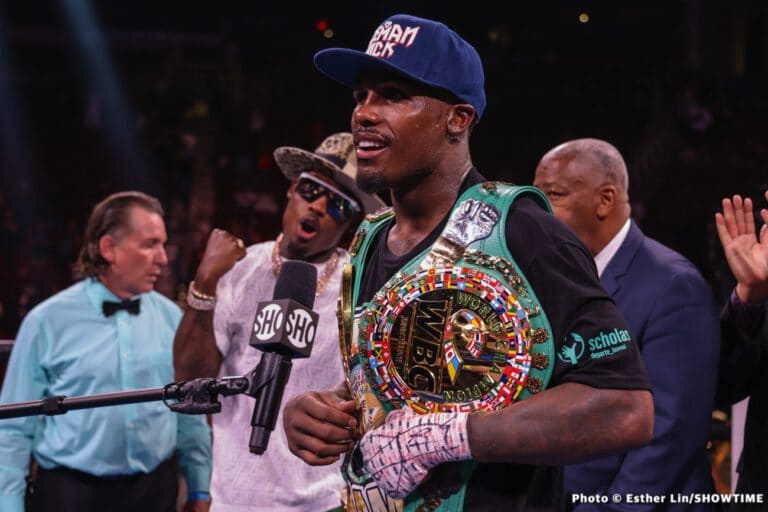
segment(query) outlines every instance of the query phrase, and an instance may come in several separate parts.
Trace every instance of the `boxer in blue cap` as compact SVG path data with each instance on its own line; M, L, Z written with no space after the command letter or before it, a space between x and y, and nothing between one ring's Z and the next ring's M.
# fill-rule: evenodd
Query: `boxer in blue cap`
M351 247L351 265L345 269L339 313L346 382L334 391L304 393L291 399L283 413L290 451L311 465L329 464L344 455L343 473L348 485L345 506L349 510L529 510L554 508L558 493L542 479L553 474L543 468L618 452L647 443L652 435L653 406L643 365L624 319L601 288L591 256L574 234L551 214L546 198L537 189L486 181L472 163L468 138L486 108L483 65L475 48L440 22L400 14L389 17L375 30L365 52L335 48L319 51L314 65L327 76L353 89L355 104L351 120L358 165L357 183L366 191L389 192L393 208L366 217Z

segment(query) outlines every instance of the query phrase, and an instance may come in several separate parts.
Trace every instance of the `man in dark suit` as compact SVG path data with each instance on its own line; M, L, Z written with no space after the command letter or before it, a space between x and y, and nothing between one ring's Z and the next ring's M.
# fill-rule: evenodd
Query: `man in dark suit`
M535 185L544 191L551 202L554 214L572 228L593 255L602 286L611 294L628 323L641 351L653 389L655 411L653 440L649 445L623 454L565 467L564 484L566 504L573 493L622 497L622 503L600 504L598 510L675 510L708 510L709 505L673 505L671 495L712 492L713 486L706 450L717 375L720 341L717 310L709 287L695 267L683 256L644 235L630 217L627 169L620 152L607 142L594 139L578 139L559 145L545 154L536 169ZM628 493L664 497L664 504L628 505ZM573 510L595 509L596 505L575 505Z
M763 208L760 212L763 222L758 234L756 228L752 200L737 195L723 200L723 212L715 214L717 230L729 266L737 283L722 313L723 326L723 349L718 391L724 405L729 405L750 396L745 426L743 449L737 466L739 475L736 491L740 493L765 492L768 487L768 381L764 378L768 370L768 209ZM749 505L732 506L731 510L749 510ZM768 190L764 195L768 201Z

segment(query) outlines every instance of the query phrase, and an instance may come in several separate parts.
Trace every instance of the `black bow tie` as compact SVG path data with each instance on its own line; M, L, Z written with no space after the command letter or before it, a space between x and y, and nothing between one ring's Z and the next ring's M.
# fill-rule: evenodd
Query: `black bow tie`
M103 301L102 306L103 313L107 317L114 315L118 310L125 309L129 314L138 315L140 311L140 299L135 299L133 300L127 299L119 302L109 301Z

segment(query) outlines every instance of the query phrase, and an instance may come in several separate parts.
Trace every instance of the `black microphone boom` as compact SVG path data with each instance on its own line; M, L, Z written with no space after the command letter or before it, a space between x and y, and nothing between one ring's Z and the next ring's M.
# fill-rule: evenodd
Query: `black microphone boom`
M244 393L256 399L251 423L252 429L249 445L250 451L260 455L266 450L270 434L274 429L285 387L289 379L293 358L304 358L310 356L318 323L318 315L312 309L316 292L317 270L312 264L289 260L283 263L271 301L263 301L258 304L250 344L264 352L258 365L243 377L205 378L169 384L164 387L79 397L53 396L35 401L0 405L0 419L39 415L54 415L63 414L70 410L162 400L173 412L188 414L208 414L220 412L222 406L217 397ZM177 403L168 403L169 399L181 400Z
M266 450L270 434L274 429L279 409L292 366L292 358L310 357L318 322L318 315L312 309L316 292L317 271L313 265L302 261L286 260L281 267L271 301L261 301L257 307L250 342L252 346L264 352L258 365L251 373L251 384L249 394L256 399L251 423L252 429L249 445L250 452L261 455Z

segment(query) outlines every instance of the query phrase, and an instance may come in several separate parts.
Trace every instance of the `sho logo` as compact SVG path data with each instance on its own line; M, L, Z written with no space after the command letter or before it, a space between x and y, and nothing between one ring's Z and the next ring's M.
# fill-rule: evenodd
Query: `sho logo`
M306 311L302 309L294 309L289 314L286 326L286 332L287 338L293 346L302 349L313 342L316 330L312 316Z
M585 344L583 338L578 334L574 333L570 333L570 337L572 341L571 345L567 344L568 338L565 339L558 353L558 357L563 363L577 364L584 352L585 348Z
M279 304L269 304L257 313L254 323L253 333L256 338L261 341L266 341L271 338L279 331L282 326L284 316L281 308Z

